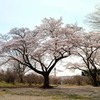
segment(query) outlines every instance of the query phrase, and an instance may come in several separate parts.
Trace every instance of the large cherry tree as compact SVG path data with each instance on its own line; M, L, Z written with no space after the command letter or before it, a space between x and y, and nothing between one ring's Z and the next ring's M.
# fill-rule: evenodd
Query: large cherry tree
M59 61L65 58L70 56L72 52L73 47L73 43L71 39L72 34L76 33L76 32L80 31L80 28L75 25L62 25L62 19L55 20L54 18L48 18L50 19L45 18L40 25L41 26L37 26L35 30L31 31L27 28L16 28L12 29L9 33L11 36L11 38L5 43L4 44L2 48L2 53L7 57L11 59L9 60L15 60L19 62L19 63L28 67L37 73L40 74L44 77L44 81L43 86L45 88L51 87L49 85L49 75L52 70L56 65ZM20 54L18 55L16 55L16 52Z

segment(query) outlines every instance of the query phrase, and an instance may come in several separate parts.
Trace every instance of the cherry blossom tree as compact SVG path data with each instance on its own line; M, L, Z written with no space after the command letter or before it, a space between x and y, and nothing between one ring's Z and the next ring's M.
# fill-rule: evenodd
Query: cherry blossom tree
M72 68L77 69L84 71L87 71L89 73L89 77L93 85L93 86L97 86L99 85L98 80L99 82L98 77L98 69L100 69L100 63L99 61L100 57L100 53L99 55L100 51L100 34L98 33L91 32L89 33L77 34L76 37L75 36L73 40L76 47L75 54L82 58L83 64L82 62L80 63L76 63L72 65ZM75 38L77 38L77 42L76 40Z
M42 75L44 77L44 81L43 86L45 88L49 88L49 75L52 70L56 65L59 61L65 58L70 56L72 52L71 51L73 48L73 44L71 38L70 40L71 35L79 31L80 31L81 28L80 28L75 25L62 25L62 19L55 20L54 18L48 18L50 19L45 18L40 26L37 26L35 30L33 31L31 31L27 28L15 28L10 31L9 34L11 34L12 37L11 38L8 42L5 43L2 49L3 54L12 60L15 60L21 64L26 66L31 69L37 73ZM17 52L21 55L17 56L16 56L15 52ZM13 56L12 54L13 51Z
M2 50L2 48L7 41L8 41L10 37L6 34L0 34L0 54ZM0 58L0 66L1 66L8 63L10 59L9 59L3 55L1 53Z

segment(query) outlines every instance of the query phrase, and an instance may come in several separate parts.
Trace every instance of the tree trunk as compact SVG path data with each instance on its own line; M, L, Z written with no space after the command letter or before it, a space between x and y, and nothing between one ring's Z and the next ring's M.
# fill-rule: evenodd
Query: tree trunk
M50 88L49 83L49 76L50 75L47 74L43 75L44 79L43 89L44 88Z
M24 75L19 75L20 83L24 83L23 76Z
M20 83L25 83L23 81L23 77L20 77Z
M92 75L93 85L93 86L98 87L99 86L98 83L97 76L96 75Z

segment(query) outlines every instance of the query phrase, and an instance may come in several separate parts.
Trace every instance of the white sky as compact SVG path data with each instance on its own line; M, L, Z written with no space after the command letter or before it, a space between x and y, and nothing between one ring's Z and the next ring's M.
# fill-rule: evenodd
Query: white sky
M58 18L62 16L63 20L64 23L66 24L70 23L69 24L77 22L80 26L86 27L84 23L84 19L85 20L87 15L95 10L95 6L100 3L100 0L0 0L0 33L5 33L9 32L9 30L15 27L27 27L31 29L32 31L34 28L34 26L39 25L39 24L43 18L47 17L47 18L51 17L56 18Z
M70 56L70 57L63 59L57 63L56 67L55 65L56 69L56 75L59 76L70 76L77 75L81 75L81 70L76 69L78 70L76 70L72 69L74 70L70 69L69 71L68 66L69 62L70 63L74 64L72 63L82 62L82 59L80 57L76 56ZM54 70L53 73L54 75Z

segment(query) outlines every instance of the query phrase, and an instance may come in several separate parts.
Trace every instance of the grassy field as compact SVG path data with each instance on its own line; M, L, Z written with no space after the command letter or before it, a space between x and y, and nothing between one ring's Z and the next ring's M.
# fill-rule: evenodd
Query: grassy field
M22 87L24 88L17 88L19 87L15 88L14 87L12 88L0 88L0 100L100 100L100 87L84 86L58 86L58 87L51 89L45 89L35 87L33 88L26 87L28 88Z

